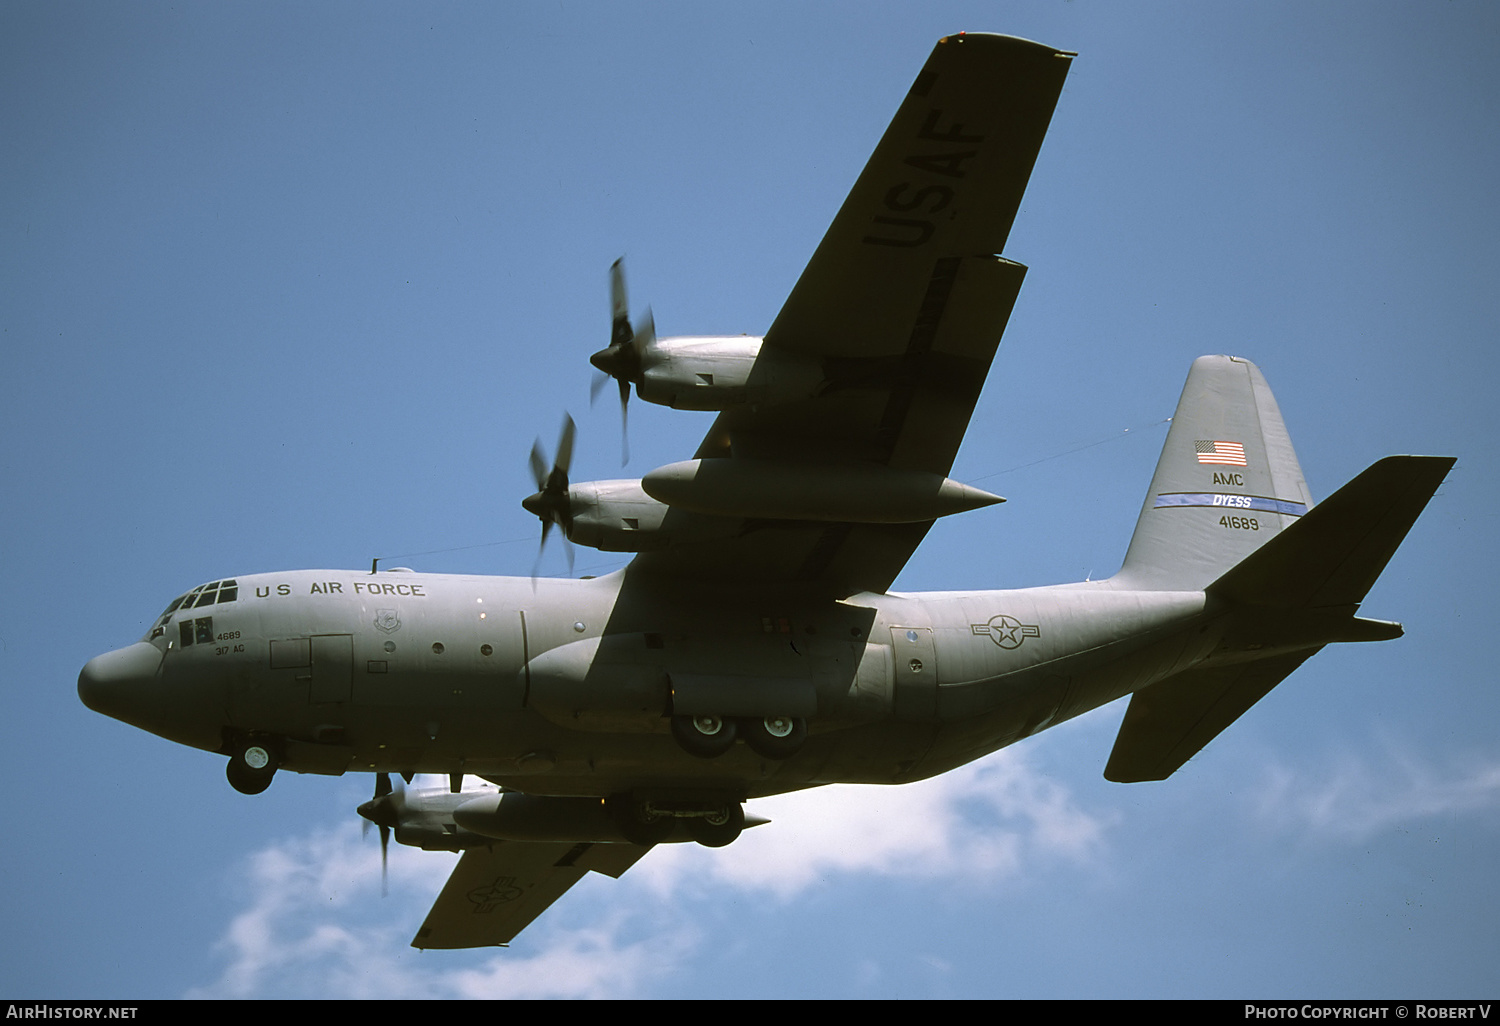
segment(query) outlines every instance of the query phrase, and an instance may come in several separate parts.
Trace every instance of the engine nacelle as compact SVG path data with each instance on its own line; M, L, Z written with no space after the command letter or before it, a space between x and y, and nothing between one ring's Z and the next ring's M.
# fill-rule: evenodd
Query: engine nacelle
M781 461L723 458L681 461L655 469L641 479L644 492L675 507L707 514L775 519L870 523L916 523L1004 502L1004 498L932 473L894 469L880 465L796 463Z
M452 794L447 788L427 788L398 791L361 807L361 815L371 804L380 803L389 806L394 820L394 838L398 843L431 851L460 851L489 844L492 839L486 835L470 832L455 823L454 812L465 803L482 797L498 797L498 788L485 784Z
M579 483L569 488L568 497L571 520L566 532L570 541L604 551L617 552L639 552L665 545L669 539L663 523L670 507L646 494L638 480L611 480Z
M637 802L622 803L619 798L540 796L513 791L476 797L460 806L453 815L459 828L470 834L508 841L582 844L611 843L679 843L700 839L687 822L723 808L727 802L722 792L711 790L700 792L645 793ZM661 829L644 842L622 823L629 805L650 805L654 818L664 822ZM770 822L761 816L744 815L743 827L748 828Z
M454 820L460 828L488 838L516 841L577 842L624 842L628 840L600 798L535 796L518 792L473 797L454 811Z
M762 338L747 336L670 338L657 341L644 354L641 379L637 383L637 393L642 400L678 409L705 411L720 411L744 405L776 404L801 399L817 394L826 382L821 363L764 346Z

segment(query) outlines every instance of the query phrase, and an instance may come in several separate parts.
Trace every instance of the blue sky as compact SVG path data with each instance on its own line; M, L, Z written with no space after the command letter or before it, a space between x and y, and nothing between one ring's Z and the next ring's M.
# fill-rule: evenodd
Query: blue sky
M0 993L12 997L338 996L987 997L1493 997L1500 935L1500 690L1490 649L1495 626L1497 317L1500 12L1493 4L1104 4L1050 4L168 4L8 3L0 7L0 437L3 441L0 760L8 790ZM84 661L136 638L171 597L207 579L293 567L364 567L378 554L430 571L529 574L539 527L520 507L533 437L551 445L564 409L580 420L574 478L619 476L618 409L588 406L588 354L608 342L607 266L627 254L634 302L651 304L663 335L765 330L936 39L958 29L1007 32L1079 52L1005 254L1032 268L953 474L1010 501L938 524L896 584L900 590L1014 587L1106 576L1118 567L1188 365L1203 352L1254 359L1273 386L1315 496L1324 496L1383 454L1457 455L1456 467L1365 604L1364 614L1406 623L1402 641L1325 650L1166 783L1114 786L1100 776L1124 706L1107 707L942 778L903 788L832 788L757 804L773 821L720 852L685 845L654 852L620 881L586 880L508 950L420 954L406 947L452 860L408 849L393 851L391 897L380 899L378 845L357 830L370 779L283 776L255 799L230 791L219 760L88 712L74 691ZM632 404L631 474L691 455L709 418ZM577 573L606 572L621 560L580 549ZM554 545L542 572L566 572Z

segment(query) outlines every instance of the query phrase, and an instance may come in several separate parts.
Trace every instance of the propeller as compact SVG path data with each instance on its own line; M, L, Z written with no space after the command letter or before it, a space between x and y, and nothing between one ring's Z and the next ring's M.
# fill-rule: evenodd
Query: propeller
M404 790L393 790L390 773L379 773L376 778L374 797L369 801L360 805L356 811L367 821L362 825L362 836L367 836L369 824L373 822L379 826L380 834L382 869L382 897L388 893L387 879L388 873L388 846L392 828L398 826L404 806Z
M603 376L596 376L591 384L591 402L596 399L607 378L614 378L618 383L622 414L622 465L628 462L628 407L631 383L642 384L645 354L655 341L654 319L649 308L633 329L630 323L622 257L613 263L610 270L612 325L610 346L590 356L590 362Z
M553 524L562 526L570 573L573 561L571 545L567 545L567 535L572 523L571 501L568 492L568 475L574 443L575 423L566 413L552 468L548 470L539 438L534 444L530 454L530 466L538 491L522 501L522 507L542 520L542 539L532 577L536 577L548 535Z

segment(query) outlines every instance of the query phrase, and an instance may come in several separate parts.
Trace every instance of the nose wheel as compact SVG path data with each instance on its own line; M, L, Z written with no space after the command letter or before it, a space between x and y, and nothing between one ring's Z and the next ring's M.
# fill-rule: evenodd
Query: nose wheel
M231 754L226 770L227 781L239 792L250 795L262 793L270 786L277 769L277 761L272 747L267 741L258 739L238 744Z

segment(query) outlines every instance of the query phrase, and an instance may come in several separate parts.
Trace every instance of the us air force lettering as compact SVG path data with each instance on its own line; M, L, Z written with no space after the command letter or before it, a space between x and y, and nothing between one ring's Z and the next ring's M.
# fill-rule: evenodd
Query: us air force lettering
M935 520L1004 500L948 476L1027 269L1000 255L1074 55L1017 38L969 34L941 39L766 336L657 338L650 314L631 323L621 266L611 269L612 338L591 362L629 398L719 414L692 457L629 480L570 483L574 427L568 420L550 463L538 445L531 459L537 490L522 505L573 543L636 554L624 570L598 579L541 579L321 570L236 575L197 587L171 602L142 640L89 661L77 684L87 706L168 739L226 757L229 783L248 795L265 791L277 773L373 773L375 794L357 812L402 844L464 853L413 944L431 949L506 944L589 870L617 878L659 843L726 845L763 820L745 809L764 796L835 782L898 784L942 773L1100 705L1131 696L1105 775L1117 782L1165 779L1326 643L1396 639L1400 625L1357 616L1361 601L1454 462L1444 457L1388 456L1315 505L1267 383L1255 365L1235 356L1203 356L1193 364L1121 568L1111 579L1003 592L903 594L888 589ZM416 772L449 776L449 788L402 789Z

